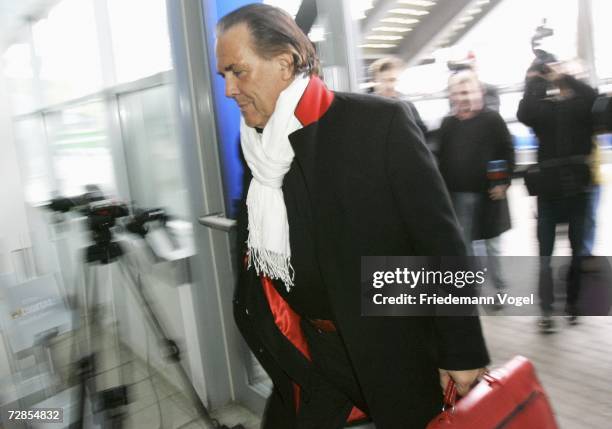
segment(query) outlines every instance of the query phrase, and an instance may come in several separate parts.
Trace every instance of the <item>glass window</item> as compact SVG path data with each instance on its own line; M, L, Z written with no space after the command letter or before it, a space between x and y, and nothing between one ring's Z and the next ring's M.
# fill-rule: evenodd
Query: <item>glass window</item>
M77 195L83 193L86 184L98 184L105 193L116 194L113 164L106 129L107 118L103 102L95 101L69 108L49 114L46 118L46 125L49 142L51 146L53 168L57 184L58 192L62 195Z
M33 110L37 107L34 79L31 57L31 48L29 43L17 43L10 46L5 52L3 56L3 70L7 88L11 99L13 113L18 114L29 112Z
M166 10L165 0L108 0L108 8L117 82L128 82L172 68L172 62Z
M414 104L422 119L430 130L439 128L443 119L449 112L449 101L445 98L435 98L431 99L415 101Z
M612 2L609 0L593 0L592 6L593 18L593 32L595 55L595 61L597 70L597 74L600 79L608 79L612 78L612 53L610 50L610 40L612 40L612 29L610 26L610 17L612 17Z
M413 67L405 72L398 83L398 90L408 94L422 94L435 93L446 89L449 72L447 66L447 60L459 60L467 58L469 54L474 55L478 74L481 81L498 86L509 86L522 83L527 69L534 58L531 46L531 39L535 33L535 29L546 19L546 25L554 30L554 35L545 41L546 47L561 60L571 60L577 56L577 39L578 5L577 0L514 0L503 2L486 16L468 33L452 47L439 49L432 54L436 63Z
M523 92L512 92L508 93L500 94L500 113L503 118L507 121L513 121L517 120L516 115L518 108L520 102L523 97Z
M49 200L52 196L53 185L52 184L52 171L50 163L49 150L45 137L45 133L42 115L37 115L20 119L15 121L14 126L14 134L15 144L18 151L26 201L34 204L43 202Z
M546 40L546 47L560 60L572 60L577 54L578 0L513 0L503 2L479 23L462 39L452 49L453 56L464 58L470 52L475 53L479 74L482 80L490 84L503 85L523 82L526 71L534 57L531 47L531 40L537 27L546 19L546 26L554 29L554 35Z
M176 129L171 85L164 85L119 96L119 104L122 135L126 156L132 201L140 208L164 208L168 214L189 220L188 195L184 179L182 159Z
M95 92L102 87L101 69L95 17L91 0L63 0L51 10L47 18L39 21L32 26L34 46L40 62L40 77L46 104L53 104Z

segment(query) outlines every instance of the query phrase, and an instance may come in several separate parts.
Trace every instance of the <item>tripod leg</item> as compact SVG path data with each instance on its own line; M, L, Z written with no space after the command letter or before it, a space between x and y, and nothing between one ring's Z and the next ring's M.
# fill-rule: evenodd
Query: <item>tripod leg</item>
M136 299L142 303L145 314L158 340L166 347L168 359L174 362L180 377L188 393L189 397L206 426L210 428L220 428L219 423L211 417L209 412L199 396L180 361L180 350L176 342L169 338L154 311L142 287L141 281L134 274L120 259L119 264L126 278L128 286L132 291Z
M92 364L92 358L90 346L88 345L87 350L84 356L79 357L76 370L79 382L78 393L78 413L77 420L75 428L85 428L84 420L86 403L87 387L87 379L90 375ZM80 307L83 311L84 318L81 318L81 325L79 331L85 331L86 341L89 341L89 323L87 305L88 307L87 291L90 273L90 267L83 267L83 274L82 303ZM77 294L76 301L78 303L79 298ZM76 342L81 340L77 337Z

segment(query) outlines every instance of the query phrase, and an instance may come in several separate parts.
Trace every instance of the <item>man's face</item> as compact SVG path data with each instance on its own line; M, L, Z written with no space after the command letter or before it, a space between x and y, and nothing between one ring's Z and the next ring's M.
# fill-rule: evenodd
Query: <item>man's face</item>
M455 83L450 86L450 100L452 105L457 113L463 114L482 109L483 98L482 89L479 82L475 80L467 80Z
M398 69L389 69L384 71L376 73L375 79L376 83L375 91L377 95L388 97L393 97L397 94L396 90L396 86L400 72Z
M281 55L268 60L259 56L252 48L252 42L249 30L246 24L238 24L222 33L217 40L216 51L218 73L225 79L225 95L235 100L247 125L251 127L264 128L275 108L277 100L280 94L292 81L292 66L290 60L290 55Z

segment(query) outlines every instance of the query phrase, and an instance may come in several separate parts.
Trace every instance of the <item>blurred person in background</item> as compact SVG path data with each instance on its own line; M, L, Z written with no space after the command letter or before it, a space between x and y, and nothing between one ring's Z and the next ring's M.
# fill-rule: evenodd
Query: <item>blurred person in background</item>
M601 194L602 177L600 169L601 165L601 154L598 142L597 133L607 134L609 132L607 128L598 128L602 124L594 124L594 135L592 139L593 145L590 160L592 180L591 186L587 194L587 207L586 211L581 254L583 256L592 256L596 233L597 225L597 215ZM583 62L580 59L576 58L556 65L562 73L572 76L576 79L584 81L588 78L588 74Z
M460 394L466 394L489 360L478 317L361 317L361 255L465 255L465 248L441 177L405 102L378 97L329 91L318 75L318 60L312 44L287 13L270 5L252 4L231 12L219 22L216 52L218 73L225 79L226 95L236 101L241 111L241 148L247 165L237 232L239 269L234 301L234 316L240 332L274 384L263 419L263 429L337 429L367 414L379 428L422 428L440 411L443 387L454 378Z
M500 100L498 91L496 86L491 84L487 83L481 81L484 105L488 109L499 113L500 105ZM447 61L447 66L450 71L454 73L465 70L471 70L478 75L477 69L476 58L475 54L470 51L465 58Z
M400 75L404 68L404 64L399 58L390 56L381 58L375 61L370 65L369 70L375 85L373 89L373 93L380 96L394 98L402 100L407 106L409 110L412 114L417 125L424 135L427 135L427 128L414 104L396 89L397 83Z
M552 274L550 260L554 246L557 224L569 222L568 232L572 253L572 260L568 277L565 311L571 324L575 323L578 315L578 302L580 290L580 259L587 251L585 230L592 196L593 176L591 170L591 160L593 145L593 123L592 108L598 92L587 84L561 71L561 66L552 55L542 52L527 71L525 90L517 112L518 120L532 128L539 141L537 168L527 172L526 183L531 195L537 195L538 214L537 231L540 258L539 297L542 316L538 323L542 332L553 332L555 323L551 317L554 299Z
M451 114L443 120L438 135L438 151L439 167L450 193L454 208L463 232L463 238L470 251L474 240L484 240L490 271L494 286L500 291L506 287L501 273L499 257L501 253L501 234L511 228L509 208L506 194L514 164L514 150L511 135L502 117L497 112L484 107L483 88L477 76L472 70L464 69L449 77L449 87ZM499 162L505 166L505 175L507 179L493 182L489 180L487 173L491 162Z

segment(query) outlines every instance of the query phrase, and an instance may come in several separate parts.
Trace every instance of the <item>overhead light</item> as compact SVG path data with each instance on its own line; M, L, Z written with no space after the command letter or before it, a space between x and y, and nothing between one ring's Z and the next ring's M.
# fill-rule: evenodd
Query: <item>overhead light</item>
M464 16L460 18L459 19L460 22L464 22L463 23L472 21L475 18L472 16L467 15L469 16Z
M466 24L457 24L453 26L453 30L460 30L466 27Z
M366 39L373 40L383 40L388 41L399 40L403 38L403 36L397 35L371 35L366 37Z
M373 31L377 31L396 32L400 32L400 33L412 31L412 28L404 27L383 26L379 26L381 27L376 27L371 30Z
M376 43L371 43L369 44L363 44L358 46L361 48L386 49L395 47L398 45L394 44Z
M430 7L436 4L434 1L426 0L398 0L397 4L398 3L401 4L417 6L426 7Z
M393 9L389 10L389 13L399 14L406 15L421 16L429 14L429 12L425 10L414 9L408 8L395 8L397 9Z
M490 3L490 0L479 0L475 3L478 5L485 5Z
M409 25L418 23L419 21L418 19L408 18L389 17L381 20L381 22L387 22L399 24Z
M474 8L466 12L470 15L476 15L482 12L482 9L480 8Z

